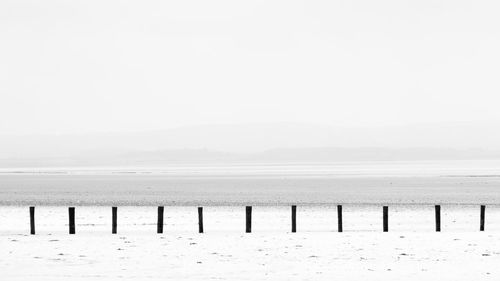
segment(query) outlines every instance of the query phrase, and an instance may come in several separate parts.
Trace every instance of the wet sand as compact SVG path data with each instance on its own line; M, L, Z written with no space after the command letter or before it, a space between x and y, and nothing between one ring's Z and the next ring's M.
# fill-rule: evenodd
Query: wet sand
M18 174L14 175L0 175L0 205L108 205L166 205L189 206L202 205L206 206L251 204L256 205L288 205L292 204L315 205L343 203L372 204L390 203L395 204L435 204L439 203L456 204L500 204L500 177L474 176L304 176L277 175L235 176L178 176L151 174L76 175L30 174L31 175Z

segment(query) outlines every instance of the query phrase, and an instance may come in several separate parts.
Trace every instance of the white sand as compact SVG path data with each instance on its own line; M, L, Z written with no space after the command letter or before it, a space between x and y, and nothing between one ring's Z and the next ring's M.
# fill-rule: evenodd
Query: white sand
M118 235L111 235L111 207L76 207L77 235L67 235L67 207L36 207L37 235L29 235L28 207L0 207L0 268L1 280L210 280L460 280L500 280L500 208L488 206L486 212L486 232L479 232L479 206L442 206L442 233L434 233L434 210L432 206L390 206L390 233L382 233L381 206L363 206L345 205L344 210L344 233L335 233L337 225L335 207L298 207L298 233L290 233L290 210L286 207L254 207L252 234L244 234L244 207L206 207L204 211L205 234L197 234L197 211L195 207L165 207L165 234L156 234L156 207L118 207Z

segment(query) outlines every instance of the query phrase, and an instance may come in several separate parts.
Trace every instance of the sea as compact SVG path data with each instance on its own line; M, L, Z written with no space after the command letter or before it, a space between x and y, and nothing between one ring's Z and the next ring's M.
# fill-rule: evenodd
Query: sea
M500 160L495 160L449 161L389 161L314 163L249 163L227 164L180 164L158 167L100 167L0 168L0 205L109 206L160 206L221 206L244 205L282 206L291 204L310 205L357 204L392 204L425 205L441 204L474 205L479 204L500 205Z

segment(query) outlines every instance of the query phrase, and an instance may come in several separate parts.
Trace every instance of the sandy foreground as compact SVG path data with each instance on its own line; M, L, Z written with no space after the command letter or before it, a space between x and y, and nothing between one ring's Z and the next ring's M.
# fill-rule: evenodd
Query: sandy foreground
M390 233L382 233L382 206L345 205L344 210L344 233L337 233L336 207L298 207L298 233L290 233L290 207L253 207L253 234L244 234L244 207L208 207L204 208L205 234L197 233L197 207L165 207L164 234L156 234L156 207L118 207L118 234L111 234L111 207L76 207L76 235L68 235L67 207L36 207L37 235L29 235L29 218L28 207L0 207L0 271L2 280L233 280L486 280L500 280L500 206L488 206L486 212L486 232L479 232L479 206L442 206L442 233L434 232L434 206L390 206Z

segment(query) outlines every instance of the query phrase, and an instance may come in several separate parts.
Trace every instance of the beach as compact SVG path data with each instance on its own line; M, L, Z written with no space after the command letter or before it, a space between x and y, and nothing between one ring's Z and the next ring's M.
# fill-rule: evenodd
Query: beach
M500 1L367 1L304 1L298 0L246 1L0 0L0 281L113 281L118 280L171 281L500 281L500 36Z
M432 163L377 163L365 164L244 166L236 167L181 167L154 169L13 169L0 171L0 269L4 280L309 280L466 280L497 280L500 276L500 202L498 162L454 166ZM245 206L252 206L252 233L245 233ZM68 207L75 207L75 234L69 235ZM388 232L382 232L382 206L389 206ZM291 233L291 205L297 205L297 233ZM163 233L157 233L158 206L164 206ZM435 204L441 205L441 231L436 233ZM35 235L30 235L30 205L35 207ZM480 231L480 205L486 205L485 231ZM203 207L204 233L198 233L198 207ZM117 234L112 234L112 205L117 207ZM338 232L337 207L342 204L343 233Z
M118 234L111 234L111 207L76 207L76 234L68 235L68 211L66 207L42 206L36 208L36 235L29 235L29 212L26 206L0 206L0 239L1 249L0 266L4 280L244 280L330 280L336 278L347 280L420 280L435 279L438 275L440 280L499 280L500 271L497 265L500 261L500 208L487 206L485 232L479 232L479 206L442 206L442 232L435 232L434 207L399 205L389 206L389 233L382 232L382 207L377 205L347 205L343 207L344 233L337 232L336 207L297 206L297 233L290 233L290 207L273 207L265 206L253 208L252 233L245 233L245 208L234 206L204 207L204 233L198 233L197 207L165 207L164 233L156 234L157 208L153 207L124 206L118 208Z

